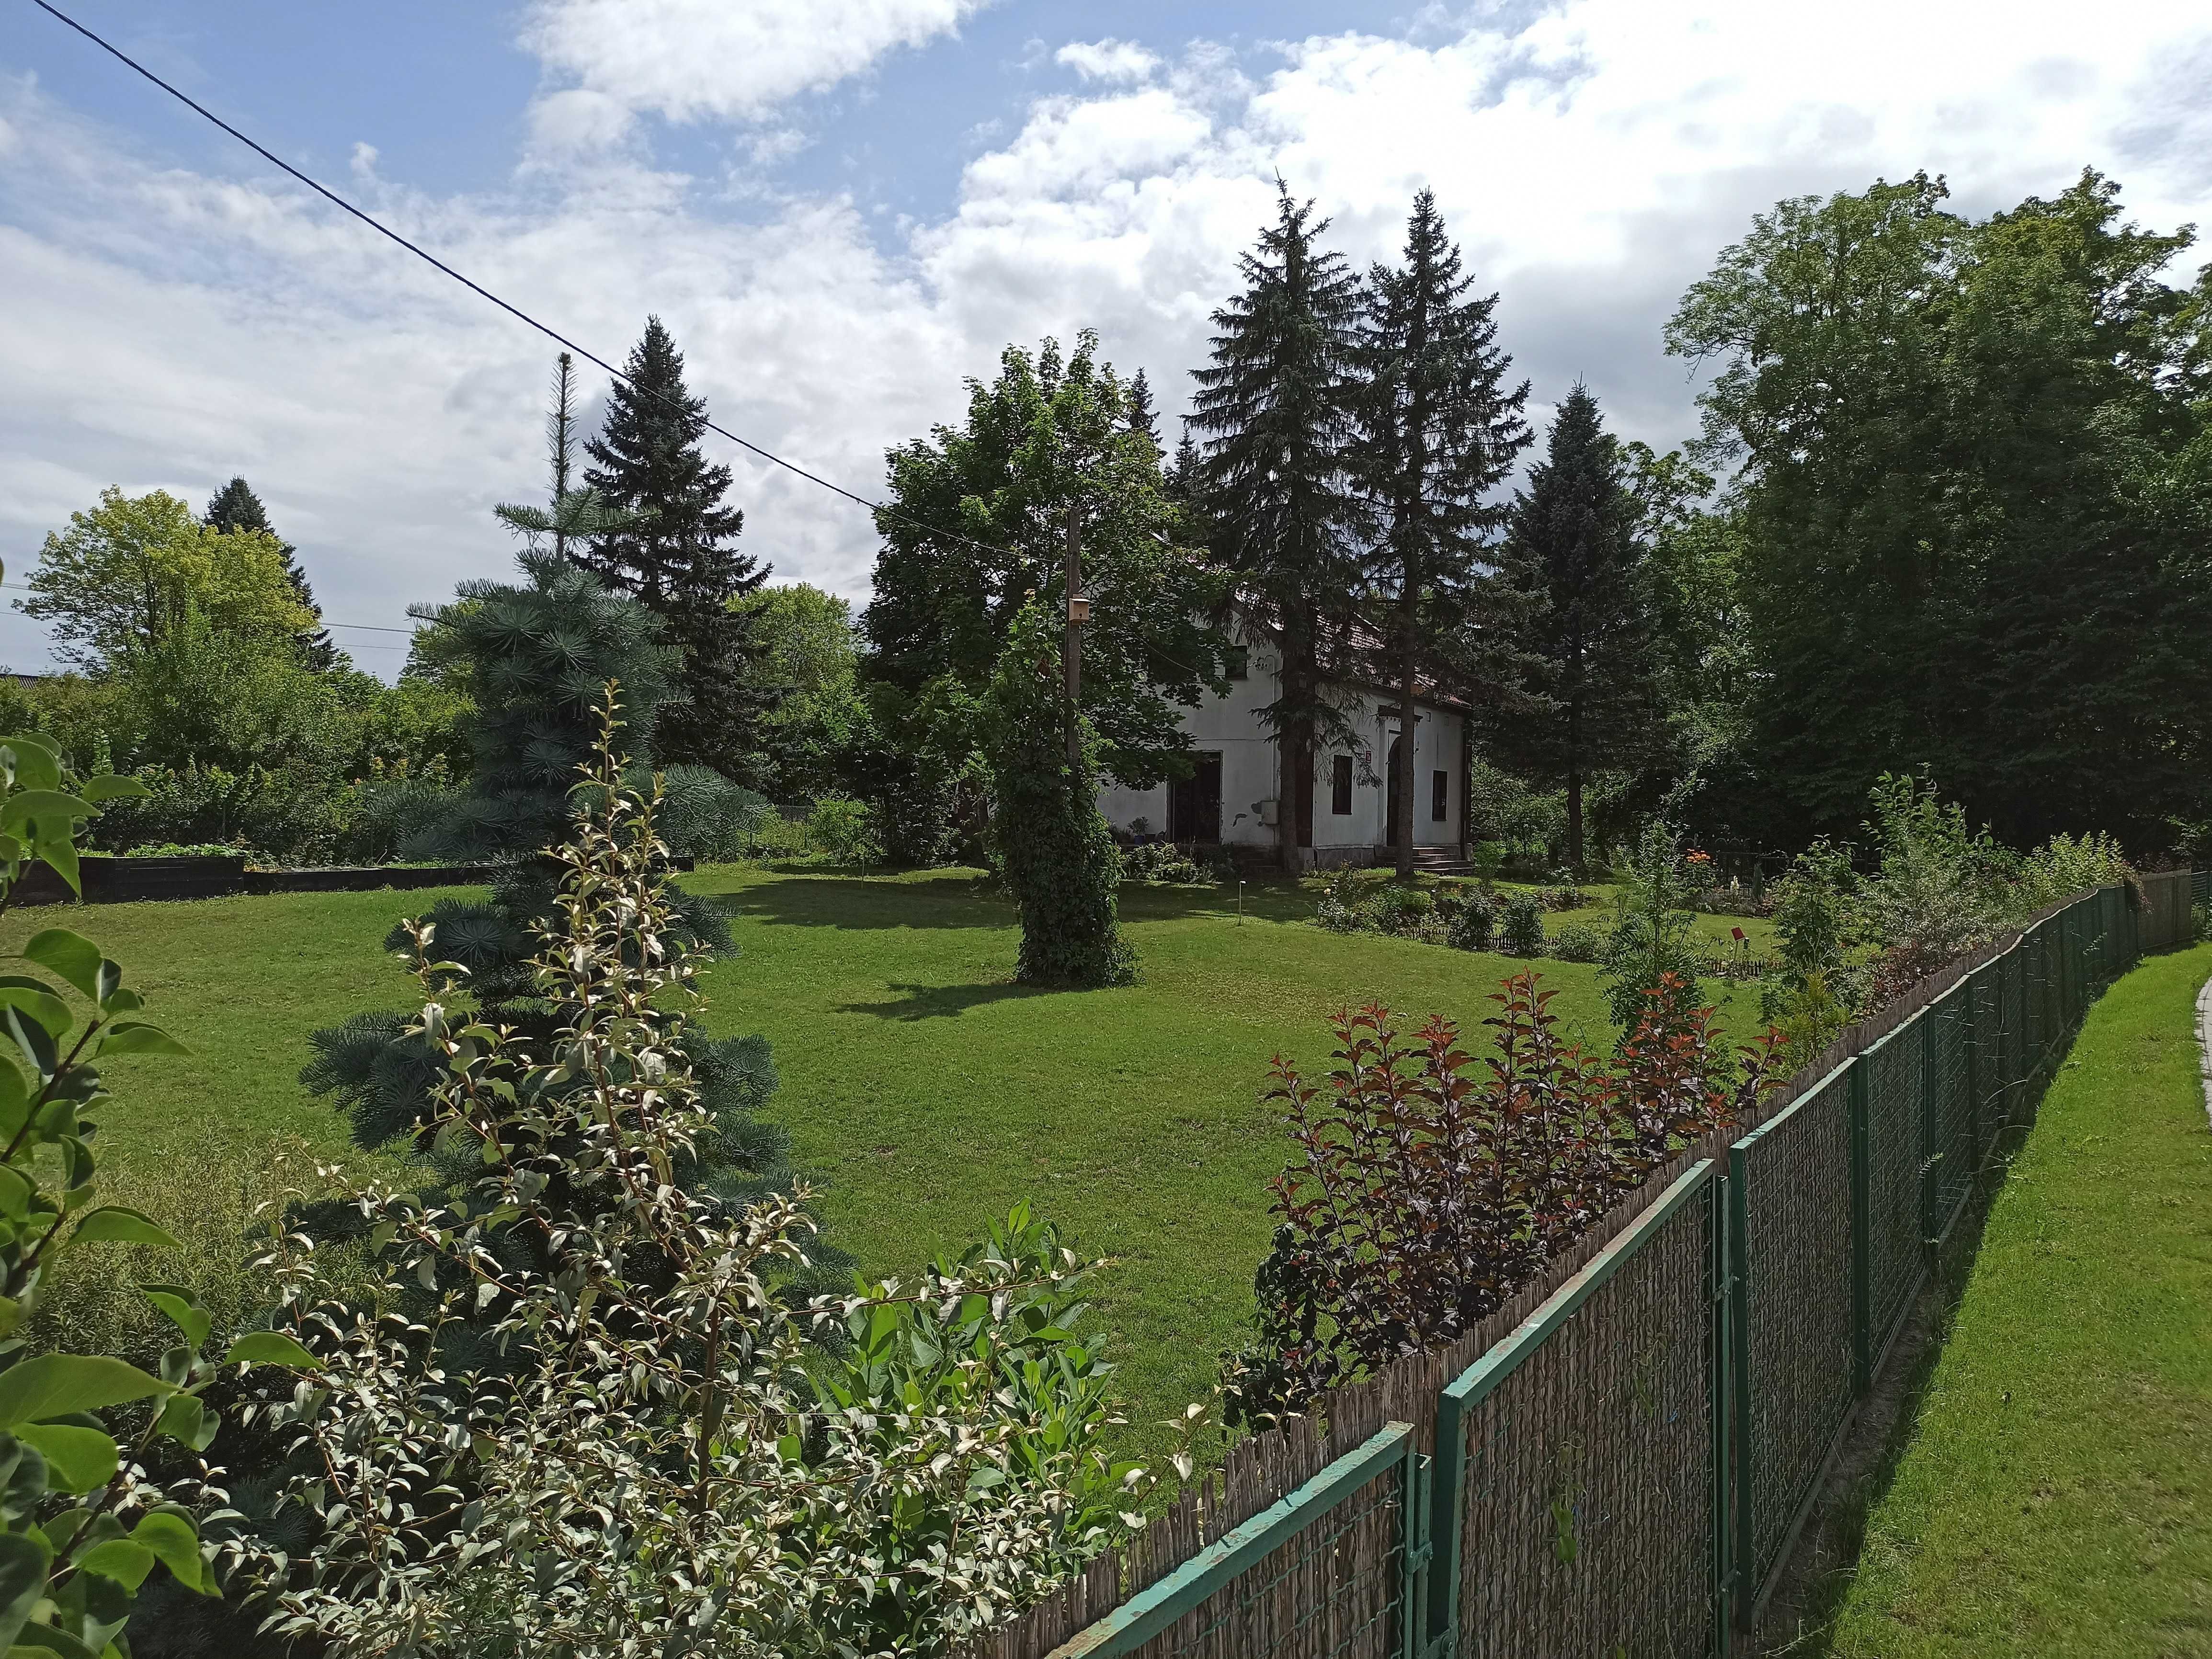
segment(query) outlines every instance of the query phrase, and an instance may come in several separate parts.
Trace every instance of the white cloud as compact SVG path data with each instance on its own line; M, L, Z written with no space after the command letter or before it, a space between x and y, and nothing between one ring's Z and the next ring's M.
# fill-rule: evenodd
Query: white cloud
M1074 70L1085 80L1125 82L1147 80L1158 67L1159 60L1155 54L1133 42L1109 39L1093 42L1074 42L1063 46L1054 54L1054 61Z
M1171 412L1281 174L1336 219L1331 239L1360 263L1394 253L1412 191L1429 184L1484 283L1501 289L1500 330L1543 404L1584 375L1628 432L1671 444L1694 425L1684 366L1662 358L1657 332L1680 292L1776 198L1943 171L1973 212L2064 186L2086 161L2113 171L2136 218L2161 228L2212 218L2198 66L2212 62L2212 27L2195 3L2111 0L2090 32L2073 8L2031 0L2003 8L1870 0L1846 15L1742 0L1662 9L1636 0L1571 0L1523 27L1425 26L1417 41L1355 33L1293 41L1260 60L1202 42L1136 80L1041 98L966 166L953 199L879 246L847 198L758 196L750 226L703 217L692 180L653 169L635 112L740 121L739 139L773 154L794 141L758 111L968 15L959 0L835 1L831 26L801 31L797 6L636 3L621 14L647 33L533 109L535 154L570 155L496 197L428 198L380 178L364 188L399 230L616 359L651 308L666 318L719 421L864 494L879 486L884 449L958 413L963 374L986 372L1003 343L1095 325L1122 368L1144 367ZM507 566L488 507L533 489L548 344L301 192L151 167L25 85L0 83L0 544L17 572L41 535L109 483L204 495L235 471L261 487L334 618L392 623L403 604ZM793 578L861 593L875 544L864 512L718 442L748 516L744 543ZM614 9L562 0L538 15L564 18L574 52ZM35 637L20 617L0 627L0 660L36 661ZM914 142L949 147L975 124L965 109ZM758 37L765 59L726 76L738 43Z
M529 12L522 39L552 73L628 112L655 112L674 121L757 118L796 94L821 89L866 70L887 53L952 32L988 0L538 0Z

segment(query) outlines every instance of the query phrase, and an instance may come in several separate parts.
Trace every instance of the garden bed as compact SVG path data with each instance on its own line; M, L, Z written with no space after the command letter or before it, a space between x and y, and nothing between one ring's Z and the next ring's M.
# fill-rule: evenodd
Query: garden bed
M333 866L301 868L252 868L244 854L196 854L129 858L94 854L81 859L82 901L89 903L198 899L283 893L404 890L488 884L496 878L496 865ZM16 884L14 903L33 905L76 902L78 896L52 870L40 864ZM694 869L693 859L672 857L670 866L681 872Z

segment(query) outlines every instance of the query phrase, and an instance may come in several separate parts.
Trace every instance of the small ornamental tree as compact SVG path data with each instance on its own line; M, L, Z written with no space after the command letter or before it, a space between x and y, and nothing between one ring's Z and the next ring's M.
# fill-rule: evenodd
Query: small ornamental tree
M112 1356L30 1352L20 1332L40 1304L52 1268L67 1253L106 1242L176 1249L178 1241L140 1211L99 1203L94 1115L109 1098L98 1066L113 1055L185 1054L182 1045L142 1016L143 999L123 985L122 968L73 931L49 927L31 936L21 956L36 972L0 977L0 1653L125 1656L136 1595L157 1570L201 1597L221 1593L200 1540L195 1510L222 1515L224 1498L201 1458L219 1426L204 1396L225 1367L313 1363L291 1339L267 1331L241 1335L214 1360L212 1319L186 1288L155 1282L141 1288L180 1334L152 1375ZM43 738L0 737L0 913L33 864L43 863L77 890L76 836L101 802L146 793L136 779L98 775L67 790L58 753ZM147 1468L157 1439L179 1442L188 1473L164 1486Z
M228 1552L273 1599L270 1629L346 1655L549 1653L572 1659L711 1652L739 1659L933 1652L993 1627L1060 1582L1125 1526L1145 1475L1101 1457L1105 1368L1073 1334L1085 1267L1022 1210L968 1255L792 1313L770 1287L803 1262L810 1228L797 1194L733 1210L699 1197L672 1176L716 1130L690 1055L700 962L670 903L649 799L631 790L608 744L586 771L574 838L554 854L562 887L532 963L541 1000L566 1012L544 1042L458 1013L447 1000L460 965L435 960L435 926L411 925L424 1003L410 1033L437 1056L436 1134L470 1156L476 1174L436 1202L384 1186L345 1188L385 1282L372 1302L331 1294L308 1238L276 1228L262 1262L283 1288L281 1326L321 1359L325 1374L263 1414L296 1443L288 1501L313 1516L316 1547L289 1554L241 1539ZM440 1334L458 1322L480 1322L503 1364L445 1364ZM802 1350L809 1324L842 1330L841 1352ZM410 1313L414 1291L439 1285L435 1305Z
M1043 606L1032 601L1018 614L986 698L987 744L998 797L994 824L1000 868L1020 908L1023 932L1016 978L1025 983L1095 987L1127 983L1134 975L1134 958L1118 927L1119 854L1097 805L1097 775L1095 741L1088 724L1067 704L1060 657Z
M502 867L488 899L443 899L429 911L445 957L460 964L482 1018L549 1038L565 1012L539 995L532 960L539 932L555 913L559 868L544 852L568 836L574 772L592 756L606 684L618 680L623 718L640 744L648 741L674 665L646 610L607 589L576 564L540 549L520 555L524 583L464 583L458 599L429 617L467 665L476 708L471 735L477 758L471 787L446 817L412 845L414 853L497 860ZM427 1154L438 1065L431 1048L408 1035L411 1015L395 1010L362 1013L309 1038L315 1052L301 1079L314 1092L333 1095L364 1147L409 1137ZM687 1034L688 1054L719 1126L686 1174L734 1201L788 1182L786 1136L755 1115L776 1085L769 1046L760 1036L714 1038L696 1028ZM712 951L731 948L726 922L716 907L672 886L667 900L686 945ZM404 929L394 928L386 948L407 949Z
M1716 1046L1710 1007L1680 1014L1671 984L1654 988L1635 1031L1616 1056L1598 1055L1563 1042L1536 975L1508 979L1486 1024L1498 1033L1498 1053L1477 1070L1453 1022L1433 1017L1407 1042L1387 1010L1374 1004L1334 1018L1336 1068L1316 1087L1279 1055L1265 1098L1285 1109L1298 1154L1274 1183L1275 1243L1256 1273L1255 1342L1224 1366L1231 1417L1255 1422L1306 1408L1318 1395L1405 1356L1454 1341L1498 1308L1670 1158L1719 1126L1747 1117L1771 1085L1771 1040L1735 1061Z
M1613 873L1617 890L1614 922L1604 947L1602 970L1612 1020L1626 1039L1634 1033L1655 987L1668 986L1674 1018L1687 1018L1701 1003L1694 904L1710 878L1697 866L1705 854L1683 851L1678 833L1662 822L1647 823L1633 851L1617 856Z

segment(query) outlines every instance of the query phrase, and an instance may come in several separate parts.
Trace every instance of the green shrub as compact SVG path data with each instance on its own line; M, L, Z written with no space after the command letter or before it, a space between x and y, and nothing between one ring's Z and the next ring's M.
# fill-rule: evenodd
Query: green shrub
M1498 923L1498 905L1491 894L1477 890L1462 894L1447 923L1447 942L1454 948L1472 952L1489 950Z
M704 766L678 765L667 768L661 775L662 800L656 821L672 853L705 862L730 862L746 856L757 846L765 820L776 815L767 799Z
M1333 932L1352 933L1363 931L1372 926L1358 872L1348 866L1335 870L1328 879L1316 909L1316 921L1322 927Z
M241 771L189 764L180 769L143 768L135 775L145 794L117 802L97 820L93 845L109 850L147 845L219 845L252 847L289 865L327 861L336 849L342 820L339 792L325 782L254 764Z
M808 819L808 834L813 845L836 863L865 866L884 860L884 848L877 811L867 803L846 798L831 797L817 802Z
M340 863L374 866L399 861L404 849L452 813L462 792L453 782L442 757L434 757L426 767L372 765L369 775L350 785L339 804L339 825L334 854Z
M1368 906L1374 925L1380 932L1417 938L1425 933L1437 908L1432 895L1421 888L1393 883L1382 888Z
M1498 924L1498 947L1504 955L1531 958L1543 954L1546 944L1543 925L1544 907L1540 895L1531 892L1517 892L1506 896Z
M1601 960L1605 951L1607 936L1597 927L1587 923L1574 923L1563 927L1551 940L1548 954L1559 961L1578 963L1593 963Z
M994 864L1019 908L1022 932L1015 977L1023 983L1093 988L1130 983L1136 975L1134 951L1120 931L1116 893L1120 854L1097 808L1098 739L1086 716L1069 708L1058 671L1059 630L1040 600L1031 599L1018 613L985 697L984 733L997 804L993 823ZM1066 740L1071 728L1076 736L1072 756Z
M590 803L558 862L561 895L533 964L543 994L563 1012L550 1040L453 1018L430 927L410 923L422 1001L410 1035L434 1060L436 1135L471 1171L446 1194L343 1182L337 1195L365 1224L380 1284L373 1305L325 1280L295 1231L272 1225L264 1261L283 1287L279 1324L320 1353L344 1386L298 1390L264 1415L299 1450L283 1491L307 1538L285 1550L257 1537L235 1540L237 1568L272 1597L270 1635L349 1654L557 1654L577 1659L709 1651L830 1659L832 1655L955 1652L1051 1589L1111 1542L1145 1498L1144 1474L1104 1456L1109 1369L1078 1328L1090 1263L1018 1207L986 1244L915 1274L793 1308L775 1291L811 1247L804 1194L763 1195L746 1206L704 1201L669 1176L716 1127L688 1053L702 958L673 915L650 814L603 748ZM441 1326L475 1333L477 1346L398 1340L372 1309L416 1306L419 1286L436 1286ZM386 1502L434 1469L439 1502ZM834 1352L805 1342L825 1326L849 1339ZM544 1085L556 1055L567 1087Z
M1687 907L1705 885L1702 866L1685 857L1675 832L1662 823L1650 823L1633 850L1617 859L1613 873L1618 886L1614 923L1602 955L1607 994L1613 1022L1626 1038L1643 1016L1650 996L1666 986L1671 992L1676 1017L1700 1005L1702 995L1698 975L1703 961L1695 944L1695 914Z
M94 944L64 928L34 933L18 958L37 972L11 975L0 1018L10 1039L0 1066L0 1124L12 1127L0 1163L0 1466L8 1472L0 1527L0 1650L90 1655L123 1651L137 1595L158 1567L191 1594L220 1595L192 1511L222 1507L196 1455L174 1480L153 1473L158 1441L168 1438L197 1455L210 1446L220 1423L205 1401L210 1387L233 1364L313 1363L298 1345L265 1331L210 1352L219 1328L195 1285L167 1276L186 1255L179 1239L140 1209L111 1201L112 1183L99 1177L89 1116L110 1099L97 1066L110 1056L183 1054L182 1044L140 1017L145 1002ZM143 799L146 786L133 779L97 774L64 793L59 752L44 738L0 738L0 911L30 866L41 861L76 887L81 828L106 800ZM119 1309L113 1261L91 1264L83 1253L117 1245L156 1251L157 1281L138 1286L147 1308L174 1329L149 1340ZM153 1367L129 1362L159 1344ZM183 1212L200 1212L208 1195L198 1194Z
M1121 859L1121 879L1152 885L1184 885L1199 884L1206 878L1198 865L1171 842L1146 842L1125 850Z

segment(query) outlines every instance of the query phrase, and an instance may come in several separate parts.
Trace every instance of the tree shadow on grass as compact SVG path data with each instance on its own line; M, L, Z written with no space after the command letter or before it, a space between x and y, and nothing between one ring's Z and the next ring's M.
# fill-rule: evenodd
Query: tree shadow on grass
M849 878L802 878L756 884L734 892L709 896L728 914L775 925L859 929L975 927L1012 927L1018 921L1012 902L985 891L975 882L902 883Z
M842 877L806 876L756 883L735 891L702 895L730 915L776 925L866 930L896 928L1016 928L1019 919L1012 901L977 878L907 881ZM1119 890L1120 912L1126 921L1168 921L1204 916L1234 918L1238 912L1236 886L1146 887L1132 884ZM1243 913L1253 921L1306 920L1312 915L1314 898L1290 882L1269 880L1248 884Z
M927 1018L959 1016L970 1008L1006 1000L1053 994L1059 988L1025 985L1007 981L945 986L891 982L885 988L903 994L900 1000L841 1005L835 1012L871 1014L879 1018L914 1021Z

